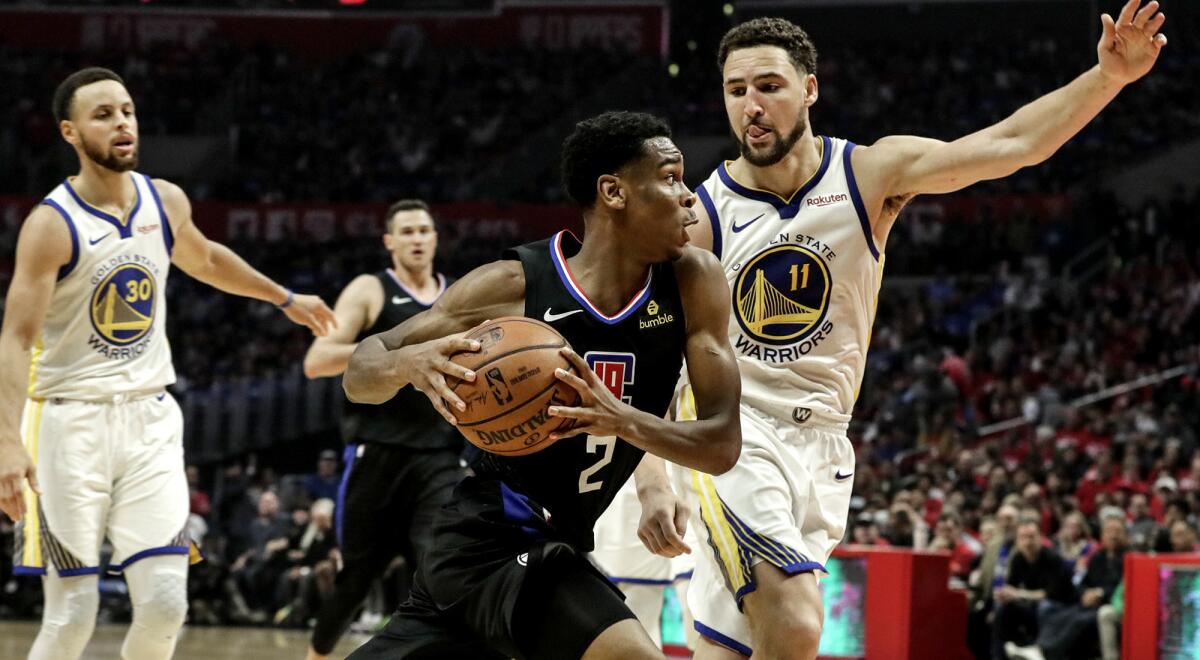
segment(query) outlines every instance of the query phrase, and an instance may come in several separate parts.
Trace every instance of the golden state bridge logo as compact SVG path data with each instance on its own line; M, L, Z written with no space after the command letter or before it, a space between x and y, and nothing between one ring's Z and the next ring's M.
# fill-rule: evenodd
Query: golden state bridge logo
M733 290L735 318L749 338L765 344L780 345L799 342L808 336L819 326L827 311L832 282L825 262L813 251L798 245L779 245L764 251L753 258L741 269Z
M117 346L129 345L144 337L152 327L156 308L156 282L150 272L139 264L123 264L114 269L96 286L91 301L91 322L97 334L106 341Z

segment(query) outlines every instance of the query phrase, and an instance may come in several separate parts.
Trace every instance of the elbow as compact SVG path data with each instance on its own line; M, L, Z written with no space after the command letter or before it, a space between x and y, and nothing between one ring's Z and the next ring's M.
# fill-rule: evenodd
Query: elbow
M732 469L736 464L740 456L742 444L740 429L735 429L731 435L727 439L720 443L720 450L716 452L712 462L711 469L707 471L714 476L718 476Z
M324 376L325 375L316 363L316 361L310 357L306 357L303 363L303 370L304 376L308 379L316 379Z

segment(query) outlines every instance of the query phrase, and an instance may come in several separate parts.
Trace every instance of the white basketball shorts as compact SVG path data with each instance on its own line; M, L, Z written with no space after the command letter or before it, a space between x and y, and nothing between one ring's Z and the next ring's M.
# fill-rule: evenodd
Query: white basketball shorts
M15 574L44 574L47 566L52 564L60 577L99 573L100 546L107 535L115 550L108 569L115 572L144 557L165 554L189 554L190 546L184 531L189 509L188 487L185 476L182 437L182 414L175 400L165 391L141 396L116 395L102 402L57 399L29 400L25 405L21 427L23 443L35 462L42 493L40 497L26 487L27 514L16 533Z
M718 477L693 471L691 482L703 525L698 525L702 547L696 550L696 566L688 596L697 631L708 639L748 656L752 654L750 627L742 608L742 599L756 588L751 567L765 561L790 574L824 570L824 564L845 533L856 458L846 434L846 424L823 418L814 410L802 423L789 419L773 419L743 403L741 409L743 445L736 467Z
M636 492L635 480L631 478L624 485L608 508L597 521L594 529L595 547L591 557L615 584L669 585L676 580L691 577L698 540L695 530L699 523L693 515L689 520L684 540L694 552L671 558L655 555L645 548L637 534L641 513L641 505ZM677 493L684 497L681 486L690 471L668 464L668 474Z

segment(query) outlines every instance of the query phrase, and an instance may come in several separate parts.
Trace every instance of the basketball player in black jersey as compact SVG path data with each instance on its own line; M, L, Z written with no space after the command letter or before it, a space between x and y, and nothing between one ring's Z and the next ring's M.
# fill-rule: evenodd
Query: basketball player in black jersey
M567 232L508 252L503 260L474 270L453 286L432 308L389 331L361 341L345 374L345 390L353 401L384 402L409 383L425 392L447 418L463 404L445 385L447 375L472 380L475 376L447 359L452 353L479 349L460 334L489 319L518 314L544 320L562 333L575 350L563 349L579 376L559 370L555 374L582 394L579 407L551 407L551 414L572 419L579 425L547 449L521 458L482 454L434 522L434 551L417 571L412 595L382 632L355 653L352 658L662 658L615 588L584 557L593 547L593 524L648 452L685 466L718 474L730 468L740 447L737 368L726 336L729 289L714 257L688 246L695 198L683 183L683 160L662 120L639 113L607 113L580 123L563 147L563 175L567 192L582 208L586 231L582 245ZM685 356L699 414L697 421L673 422L664 419Z
M411 566L419 565L420 557L429 549L433 515L448 499L454 484L464 475L458 459L463 443L460 434L428 405L427 397L407 386L383 406L348 404L343 416L345 470L337 502L336 529L343 561L333 596L325 602L318 616L308 652L309 660L327 657L347 627L375 579L379 577L397 555L403 555ZM421 200L400 200L388 208L384 241L394 267L355 278L341 293L333 310L339 322L336 330L312 343L303 364L308 377L332 376L344 372L357 343L367 336L396 326L433 305L446 288L448 279L434 270L433 261L437 248L437 231L429 207Z

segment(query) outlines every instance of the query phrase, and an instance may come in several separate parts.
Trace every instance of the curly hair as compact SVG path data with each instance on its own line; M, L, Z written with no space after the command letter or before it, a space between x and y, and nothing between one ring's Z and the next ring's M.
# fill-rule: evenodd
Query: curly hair
M762 46L777 46L786 51L793 65L807 74L817 74L817 50L806 32L798 26L784 19L765 17L754 19L731 28L722 38L718 51L718 69L722 70L729 54L734 50Z
M54 93L52 104L52 112L56 121L59 122L70 118L71 107L76 91L81 87L104 80L113 80L124 86L124 81L119 75L108 69L100 67L90 67L75 72L61 82Z
M583 208L591 207L597 199L596 181L601 175L614 173L628 163L645 154L645 141L658 137L671 137L670 127L664 120L646 113L620 111L611 111L577 123L574 130L564 141L561 159L561 175L563 188L570 199Z

